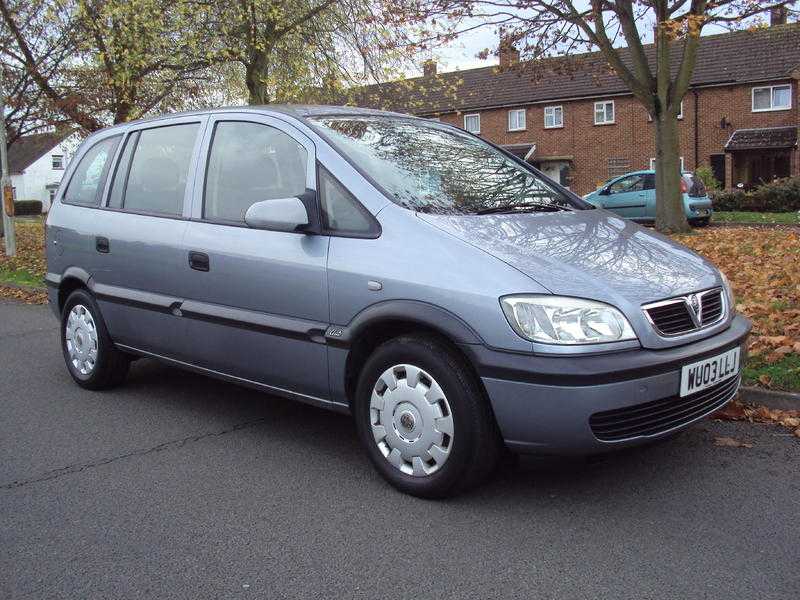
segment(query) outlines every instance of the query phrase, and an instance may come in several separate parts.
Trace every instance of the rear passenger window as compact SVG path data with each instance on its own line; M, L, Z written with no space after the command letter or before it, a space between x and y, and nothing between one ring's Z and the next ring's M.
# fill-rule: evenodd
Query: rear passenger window
M126 184L122 193L122 207L126 210L155 214L176 215L182 214L185 191L194 147L199 127L198 123L191 123L154 128L141 131L135 147ZM112 202L118 202L112 191ZM120 183L115 178L115 187ZM129 144L134 141L130 137Z
M372 232L372 220L364 207L353 197L351 193L338 182L324 167L319 167L320 193L323 223L326 229L334 232L360 234Z
M109 166L121 136L115 136L103 140L92 146L79 162L63 196L63 202L73 204L89 206L99 206L99 200Z
M229 121L216 124L209 157L205 186L203 215L205 219L243 223L246 211L253 204L261 201L299 196L306 192L308 153L304 147L287 134L273 127L256 123Z

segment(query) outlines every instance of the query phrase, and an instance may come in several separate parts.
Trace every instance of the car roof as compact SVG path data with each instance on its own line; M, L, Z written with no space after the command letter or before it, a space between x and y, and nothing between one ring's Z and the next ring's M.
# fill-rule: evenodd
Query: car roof
M301 120L312 117L329 115L342 116L376 116L410 118L418 119L412 115L394 112L347 106L319 105L284 104L275 104L273 105L255 105L229 106L199 110L168 113L118 124L112 127L132 125L188 116L222 114L230 112L241 113L265 114L276 113L292 116Z
M625 177L632 175L645 175L650 174L655 175L655 169L646 169L644 170L640 170L628 172L622 175L617 176L610 179L607 181L613 181ZM691 175L692 173L691 171L687 171L684 170L680 172L683 175Z

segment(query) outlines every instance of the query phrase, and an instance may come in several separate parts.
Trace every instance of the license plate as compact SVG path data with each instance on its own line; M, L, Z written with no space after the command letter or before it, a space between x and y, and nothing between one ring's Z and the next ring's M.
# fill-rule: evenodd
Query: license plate
M737 375L740 367L740 348L736 347L722 354L687 365L682 367L681 376L680 393L681 397L700 391Z

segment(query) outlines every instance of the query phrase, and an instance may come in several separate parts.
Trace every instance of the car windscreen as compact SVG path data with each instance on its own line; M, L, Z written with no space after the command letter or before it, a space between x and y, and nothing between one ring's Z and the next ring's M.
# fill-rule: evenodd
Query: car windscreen
M414 211L438 214L480 214L531 211L556 211L588 208L585 204L574 199L501 151L480 139L448 126L419 119L373 116L320 116L310 119L311 123L361 170L386 191L395 203Z

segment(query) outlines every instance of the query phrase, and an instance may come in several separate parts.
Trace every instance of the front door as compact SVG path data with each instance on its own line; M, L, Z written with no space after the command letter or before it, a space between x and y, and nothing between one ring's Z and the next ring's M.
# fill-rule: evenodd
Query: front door
M616 180L606 188L601 200L603 207L623 217L634 219L647 219L647 197L649 193L646 189L646 174L632 174Z
M187 225L184 241L184 301L180 309L188 327L185 352L193 357L191 362L202 367L318 401L328 398L327 351L323 336L329 322L326 270L329 236L248 228L244 221L245 212L255 202L316 193L315 146L304 134L282 121L266 116L227 113L212 119L202 153L207 164L199 166L191 221Z

